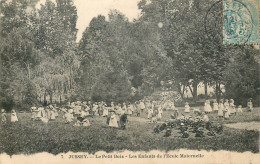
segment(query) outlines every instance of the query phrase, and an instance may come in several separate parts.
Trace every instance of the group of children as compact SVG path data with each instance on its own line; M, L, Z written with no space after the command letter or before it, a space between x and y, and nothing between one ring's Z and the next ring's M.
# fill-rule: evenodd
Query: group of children
M31 119L34 120L42 120L44 122L48 122L50 120L55 120L58 116L59 115L58 112L58 106L57 108L56 104L52 104L54 105L49 105L44 108L43 106L39 106L38 108L34 106L32 107L31 108Z
M6 124L7 122L7 115L5 109L1 109L1 122L2 124ZM10 121L13 122L17 122L18 120L17 114L15 110L13 108L11 111L11 116Z
M204 105L204 109L202 109L206 114L208 113L215 112L219 114L217 115L221 118L229 119L230 116L235 115L238 113L242 113L243 112L242 107L242 105L238 105L237 109L235 105L233 99L228 100L227 98L225 101L225 103L223 99L220 99L219 103L217 103L217 100L215 100L213 101L213 105L212 107L209 100L206 100ZM249 99L247 105L248 112L253 110L253 105L251 99ZM190 113L192 108L190 107L188 101L185 105L185 108L184 112L186 113ZM194 108L193 111L194 113L198 113L202 111L201 110L197 108Z
M45 107L42 106L36 107L35 106L31 107L31 120L40 120L45 123L48 123L48 121L55 120L59 116L59 112L63 116L64 122L68 124L73 122L74 118L77 118L76 123L75 121L74 126L90 126L90 123L87 117L101 116L106 118L106 122L108 126L113 127L120 127L123 129L125 129L127 121L127 116L134 116L140 117L140 113L146 112L147 118L151 122L156 123L162 119L162 115L164 110L170 110L174 113L170 115L172 119L180 120L184 119L177 108L175 107L174 102L168 101L163 102L159 102L147 100L142 100L132 103L128 103L116 104L112 101L108 107L104 101L92 103L90 102L92 101L84 102L79 101L70 103L66 106L61 107L57 107L56 104L49 105ZM236 108L233 99L223 101L223 99L221 99L218 104L216 100L214 100L212 107L209 100L205 100L204 109L200 109L196 108L192 109L189 105L190 104L186 102L184 112L187 115L192 112L195 114L203 115L203 120L205 121L209 120L207 114L212 112L216 112L220 118L228 119L231 115L235 115L236 113L243 112L241 104ZM1 111L1 122L5 124L7 121L7 117L6 112L3 108ZM15 110L11 110L11 122L17 122L18 120ZM253 111L253 105L251 100L249 100L247 106L248 111Z
M215 112L220 118L229 119L230 116L235 115L243 112L241 104L236 108L235 104L233 99L225 100L221 99L218 104L216 99L214 100L212 106L211 105L209 100L205 101L204 107L200 108L190 108L189 103L185 103L184 110L183 112L179 112L178 108L173 108L173 113L170 115L171 119L167 120L161 124L157 124L154 130L155 133L159 133L165 130L165 137L171 136L173 130L177 130L182 135L178 137L187 138L194 132L196 138L197 137L214 136L217 134L221 134L223 130L222 122L215 123L211 122L208 116L209 113ZM253 111L253 104L250 98L247 104L247 111Z

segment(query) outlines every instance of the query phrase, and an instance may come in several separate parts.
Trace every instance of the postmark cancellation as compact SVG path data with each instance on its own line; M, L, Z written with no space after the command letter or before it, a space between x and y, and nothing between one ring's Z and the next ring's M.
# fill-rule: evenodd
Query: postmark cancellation
M226 44L259 44L259 0L224 0L223 15L224 19L223 24L223 43Z

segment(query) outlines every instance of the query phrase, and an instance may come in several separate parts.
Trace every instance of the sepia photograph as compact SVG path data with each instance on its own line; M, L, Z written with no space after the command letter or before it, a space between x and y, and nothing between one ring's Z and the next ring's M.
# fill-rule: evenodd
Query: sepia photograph
M1 111L0 128L0 163L5 163L2 155L9 157L21 155L27 157L43 153L56 157L61 164L64 158L73 160L78 159L95 159L97 163L99 159L154 159L152 163L156 163L156 158L173 159L210 159L204 152L234 152L238 156L246 153L252 156L259 155L260 141L260 36L260 9L259 0L0 0L0 107ZM234 163L231 161L221 162L211 157L211 163ZM245 154L242 159L250 159ZM185 150L190 153L183 153L179 150ZM232 159L232 153L227 159ZM160 153L150 153L155 151ZM245 163L255 163L250 161Z

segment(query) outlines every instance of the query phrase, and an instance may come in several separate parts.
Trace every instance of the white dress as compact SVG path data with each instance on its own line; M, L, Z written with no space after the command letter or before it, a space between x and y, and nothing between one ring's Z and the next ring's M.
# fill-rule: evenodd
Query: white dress
M206 115L203 116L203 121L205 122L209 122L209 117Z
M248 102L247 105L248 108L251 112L253 109L253 103L252 102Z
M163 112L161 107L159 107L158 110L158 114L157 118L160 119L162 118L162 114Z
M212 109L210 105L211 104L205 103L204 107L204 111L207 112L212 112Z
M224 104L224 110L226 113L225 112L225 117L227 117L227 115L230 115L230 109L229 104L230 103L226 102Z
M185 105L185 110L184 111L185 113L189 113L190 111L190 106L189 105Z
M151 108L149 109L148 110L148 119L150 119L151 118L153 113L153 109Z
M117 118L115 114L112 114L110 118L109 125L111 127L118 127Z
M67 123L68 122L72 122L73 120L73 115L71 113L67 112L68 113L65 113L64 117Z
M218 111L218 103L216 102L214 103L213 104L213 109L214 111Z
M83 110L82 109L80 116L80 117L85 118L83 117L87 116L87 113Z
M140 102L140 109L143 110L145 109L145 104L142 102Z
M125 105L123 105L122 110L125 110L123 111L127 112L127 106Z
M103 116L108 116L108 108L106 107L104 107L103 114Z
M127 108L127 114L132 115L133 111L133 105L132 104L128 106L130 107Z
M51 113L50 119L52 120L55 120L56 116L55 118L55 113L52 109L50 113Z
M39 107L37 113L37 118L41 118L42 116L42 110L45 108Z
M31 107L31 113L32 111L31 119L35 119L36 117L36 112L37 108L35 107Z
M80 114L80 112L81 106L75 106L74 109L74 113L76 114Z
M41 112L42 117L46 117L46 112L44 108L43 109L42 107Z
M236 113L235 107L234 103L230 103L230 111L231 115L232 113Z
M96 116L97 114L98 116L98 105L94 104L93 107L93 109L92 109Z
M17 122L18 120L16 112L12 112L11 115L11 122Z
M229 114L231 113L227 112L224 114L225 119L226 118L229 118Z
M237 110L238 113L242 113L243 112L241 107L238 107Z
M59 115L57 109L54 109L55 117L59 117L57 116Z

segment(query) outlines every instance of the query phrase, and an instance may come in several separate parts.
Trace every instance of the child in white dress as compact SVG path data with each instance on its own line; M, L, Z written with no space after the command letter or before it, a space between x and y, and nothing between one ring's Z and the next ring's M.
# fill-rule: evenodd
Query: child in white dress
M236 114L236 108L235 110L234 100L232 99L230 99L230 106L229 104L230 108L230 114Z
M51 115L50 109L51 110L50 108L52 107L48 106L47 106L45 110L47 120L48 119L50 119Z
M65 123L69 123L73 121L73 116L72 112L73 112L71 108L70 110L66 111L64 116L65 120Z
M145 109L145 105L143 101L140 101L140 109L142 113Z
M230 115L229 102L226 98L224 105L224 112L225 118L228 118L227 115L229 116Z
M158 118L157 120L158 116L159 115L153 114L151 118L151 122L153 123L157 123L157 122Z
M209 122L209 118L207 114L203 113L203 119L204 123L205 123Z
M187 113L191 112L190 111L190 107L188 102L185 103L185 108L184 112Z
M18 120L17 115L15 110L13 109L11 112L11 122L17 122Z
M108 115L108 107L105 106L103 112L103 117L107 117Z
M87 116L87 113L83 110L81 110L80 117L84 118L85 117Z
M125 101L123 104L122 110L126 112L124 113L127 113L127 107Z
M111 114L109 122L109 126L112 127L118 127L118 121L116 115L114 111L111 111Z
M43 110L45 109L41 106L40 106L37 111L37 116L36 116L39 120L42 116L42 110Z
M214 100L213 105L213 111L216 112L218 111L218 105L217 100Z
M96 102L93 104L93 108L92 109L94 113L94 115L98 115L98 106Z
M159 104L157 111L158 109L157 120L161 120L163 111L161 106Z
M250 98L247 104L247 107L249 112L253 111L253 104L251 99Z
M153 109L151 107L148 109L148 113L147 118L150 119L152 117L153 113Z
M38 109L34 106L32 107L31 108L31 118L33 121L36 117L36 109Z
M118 114L117 118L118 116L117 120L119 120L119 118L123 113L124 115L124 110L123 112L120 102L117 107L117 114Z
M221 99L218 105L219 109L218 110L218 115L221 119L224 115L224 108L223 99Z
M55 120L56 119L55 114L55 112L53 108L50 112L51 116L50 115L50 120Z
M210 101L208 100L206 100L204 106L204 110L207 114L208 113L212 112L212 109L210 105Z
M134 108L132 104L129 104L127 109L127 113L128 115L132 115L132 114L134 110Z
M242 105L239 105L237 109L237 113L242 113L243 112L242 109Z

